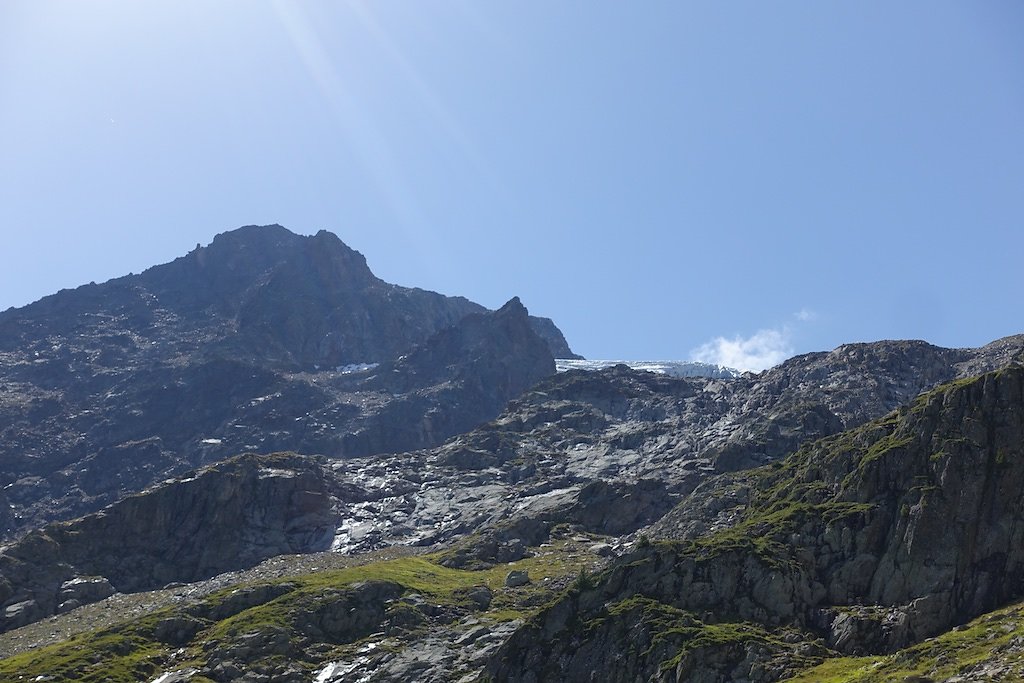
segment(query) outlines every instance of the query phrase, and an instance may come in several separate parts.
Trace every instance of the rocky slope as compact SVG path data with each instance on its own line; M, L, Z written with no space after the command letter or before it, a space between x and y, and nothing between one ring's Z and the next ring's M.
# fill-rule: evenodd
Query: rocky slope
M115 591L125 593L158 588L173 582L195 581L231 569L251 566L270 556L329 549L337 517L332 507L329 481L320 469L308 466L305 457L280 455L263 457L243 456L203 471L195 476L165 484L144 495L130 496L102 512L71 523L56 523L33 532L0 555L0 599L5 605L0 630L12 628L107 597Z
M251 226L217 236L211 245L143 273L55 294L29 306L0 314L0 538L8 538L44 523L89 512L162 479L241 452L291 450L340 456L399 451L435 445L498 414L508 400L554 369L552 352L572 353L549 320L528 317L518 300L494 314L466 300L388 284L371 275L363 257L326 232L302 238L278 226ZM372 381L374 363L388 373Z
M596 570L605 562L590 550L594 540L576 536L556 539L532 556L502 567L474 571L445 568L432 556L360 557L321 554L281 557L244 574L132 596L115 595L104 602L49 620L45 633L74 631L65 642L33 647L9 635L0 637L0 652L5 645L18 654L0 659L0 681L42 680L92 682L175 681L330 682L360 680L472 681L486 659L537 605L547 602L582 575ZM79 629L75 620L104 623L96 629Z
M999 364L1021 346L1015 337L975 350L946 350L920 343L882 342L796 358L767 373L725 381L708 378L675 378L619 367L596 373L576 371L549 377L511 403L499 418L433 449L361 457L289 459L289 470L319 484L307 490L320 501L319 546L346 553L363 552L393 545L442 546L473 533L478 540L445 559L450 566L474 567L523 558L529 547L544 543L555 526L570 523L582 532L619 537L653 524L715 471L734 469L737 443L754 462L880 414L897 405L903 394L937 377L955 377L961 368ZM445 400L445 404L481 408L480 386L459 380L463 367L468 378L483 377L490 388L507 381L507 367L530 367L529 359L542 355L515 300L491 316L474 317L438 336L438 340L354 383L401 394L392 405L403 405L420 392L450 392L458 385L467 398ZM129 589L123 580L104 572L96 560L60 550L61 572L45 571L53 562L51 555L22 573L7 572L10 586L0 605L12 611L6 629L60 610L62 582L98 574L119 590ZM274 554L299 550L275 537L260 545L263 529L243 533L251 542L197 568L196 551L147 535L145 543L155 546L146 562L164 568L157 578L144 573L131 588L153 588L170 581L188 581L249 565ZM189 479L189 495L164 495L159 488L132 501L137 511L125 518L174 519L215 507L219 489ZM117 525L122 505L105 512L103 525L85 519L68 526L75 531L44 534L53 541L69 534L100 555L125 555L136 534L131 524ZM354 434L370 441L386 429L414 434L439 421L438 413L380 412L380 422L364 422ZM236 520L211 515L200 538L247 528ZM36 554L34 535L0 554L0 560ZM537 362L536 377L550 372L550 356ZM232 495L250 501L258 493L248 488ZM524 380L504 387L507 394L522 390ZM441 385L431 371L455 378ZM392 443L410 437L390 434ZM713 489L716 501L726 489ZM495 354L501 360L480 363Z
M707 481L650 531L654 539L621 561L593 587L567 595L514 634L490 662L487 670L501 680L591 680L595 671L611 680L731 680L776 681L838 653L862 654L890 652L938 634L1024 594L1022 541L1024 508L1024 368L1014 368L946 385L883 419L807 446L779 464Z
M567 520L595 533L622 535L654 522L707 476L751 463L759 464L797 449L800 445L885 414L902 403L904 397L960 375L964 367L999 367L1010 349L1019 355L1024 337L1016 337L973 350L948 350L920 343L890 342L842 347L831 353L797 357L766 373L726 381L706 378L674 378L620 367L598 372L568 372L546 379L514 401L500 417L435 449L367 460L354 458L333 465L338 475L366 491L366 502L342 506L345 521L336 538L336 548L364 552L385 544L450 542L465 534L499 526L520 530L495 532L507 542L520 533L541 542L545 528ZM861 358L859 367L850 361L851 354Z
M458 569L445 565L488 541L476 535L440 555L384 561L339 571L309 571L212 592L181 586L178 601L149 613L0 661L0 673L18 681L46 674L55 680L306 681L647 680L670 681L928 681L1017 680L1022 670L1020 599L1024 594L1021 522L1024 515L1024 368L1016 367L940 386L883 418L808 445L779 462L753 470L721 474L706 480L629 548L563 524L518 557ZM280 466L308 464L308 459L280 455ZM265 467L254 457L240 460L247 467Z

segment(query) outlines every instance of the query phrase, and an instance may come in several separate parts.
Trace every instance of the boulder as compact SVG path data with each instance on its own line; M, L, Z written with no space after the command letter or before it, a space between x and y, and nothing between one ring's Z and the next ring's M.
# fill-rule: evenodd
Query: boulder
M531 581L527 571L523 570L510 570L506 576L504 582L506 587L519 587L529 584Z

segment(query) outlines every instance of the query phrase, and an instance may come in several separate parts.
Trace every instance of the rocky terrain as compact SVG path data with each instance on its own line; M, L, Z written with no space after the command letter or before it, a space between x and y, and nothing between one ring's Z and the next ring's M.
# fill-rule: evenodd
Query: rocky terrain
M610 671L615 679L776 681L836 655L882 654L919 643L1022 596L1024 449L1024 367L947 384L880 420L809 445L779 463L706 481L650 530L650 538L588 589L561 598L515 634L490 661L488 670L501 680L584 680L588 671Z
M794 358L758 375L720 369L648 372L623 366L555 371L555 354L569 351L553 324L530 317L516 298L497 311L377 282L358 255L325 233L302 239L273 226L231 232L184 258L135 277L179 318L128 349L101 379L97 357L71 354L57 366L48 355L35 375L32 336L8 342L1 406L9 540L0 553L0 680L113 681L454 681L641 680L706 682L1020 680L1024 463L1024 336L1009 337L976 349L945 349L914 340L854 344ZM110 310L110 293L61 304L68 314L55 323L52 300L0 315L0 331L63 329L60 345L99 349L89 310ZM416 338L398 343L391 313L365 312L381 291L417 307ZM393 347L374 346L378 321ZM182 283L205 277L206 294ZM438 310L472 309L445 321Z
M242 452L294 451L340 456L396 452L433 445L496 416L508 400L539 379L554 372L553 355L572 353L551 320L529 317L517 299L494 315L468 300L387 284L373 276L361 255L327 232L303 238L277 226L253 226L218 235L210 245L144 273L59 293L23 308L0 313L0 538L10 538L47 522L88 513L160 480Z
M761 375L724 381L712 378L675 378L618 367L596 373L575 371L548 377L519 397L496 419L432 449L359 457L294 456L234 459L114 505L101 514L39 530L0 553L0 567L9 589L0 588L0 629L16 627L88 600L62 587L80 576L101 576L117 591L152 589L174 581L192 581L253 564L278 554L332 549L344 553L365 552L393 545L438 546L474 533L486 539L452 561L460 565L521 559L528 547L543 543L553 526L567 522L588 533L623 537L657 521L711 474L763 462L895 408L904 398L969 368L996 366L1022 339L1009 339L975 350L947 350L920 343L891 342L843 347L831 353L799 357ZM519 347L539 346L524 357L540 357L544 347L530 331L520 306L514 303L488 317L471 317L427 345L360 382L404 392L421 385L437 392L439 378L420 368L455 368L452 358L475 357L470 340L504 353L501 363L522 362L522 356L500 346L520 333ZM409 427L409 418L396 420L392 430ZM531 375L544 376L551 368L541 364ZM524 390L525 381L503 393Z
M251 570L151 592L112 596L106 600L0 636L7 657L0 660L0 680L151 681L265 680L270 681L417 680L473 680L489 655L537 608L606 565L601 543L584 535L557 536L552 541L520 561L487 569L465 570L447 568L437 562L438 557L396 553L361 556L321 553L274 558Z
M122 680L151 680L169 671L181 671L182 680L480 680L590 680L596 670L609 680L842 680L903 680L878 671L947 671L946 680L1014 680L1020 670L1017 608L997 611L1022 596L1019 526L1024 456L1024 369L1012 368L943 385L881 418L806 445L787 458L757 469L709 475L640 535L624 538L581 514L583 495L561 510L551 506L481 525L446 550L414 561L368 563L359 573L342 575L311 569L280 579L249 573L250 588L228 588L212 601L240 594L254 596L220 612L203 591L143 616L0 662L12 672L59 664L81 681L126 666ZM171 487L254 471L273 481L290 468L312 463L317 477L331 469L323 459L283 456L245 456ZM308 624L301 615L339 610L338 599L349 615L364 614L338 631ZM75 547L62 539L91 534L89 525L118 523L86 519L45 532L61 549ZM962 642L974 653L967 663L952 659L928 639L948 631L941 642ZM121 654L103 655L101 668L89 659L107 641L136 643ZM234 523L244 530L273 524L257 502L249 520ZM539 389L555 383L596 379L593 374L552 378ZM208 548L216 531L203 529L194 545ZM105 516L131 518L124 502L110 509ZM159 507L161 487L137 499ZM521 570L538 591L515 586ZM643 507L635 489L626 495ZM433 453L447 453L458 439ZM252 498L238 494L246 509Z

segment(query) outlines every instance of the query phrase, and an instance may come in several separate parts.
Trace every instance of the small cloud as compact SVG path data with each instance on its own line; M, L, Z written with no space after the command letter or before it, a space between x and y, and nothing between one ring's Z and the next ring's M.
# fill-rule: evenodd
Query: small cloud
M733 338L717 337L695 349L691 352L694 360L726 366L742 370L760 371L773 366L792 356L794 352L791 342L791 334L787 326L780 329L763 329L746 338L737 335Z
M807 322L815 320L818 316L816 312L812 310L806 308L802 308L799 312L794 313L794 317L798 320L802 322Z

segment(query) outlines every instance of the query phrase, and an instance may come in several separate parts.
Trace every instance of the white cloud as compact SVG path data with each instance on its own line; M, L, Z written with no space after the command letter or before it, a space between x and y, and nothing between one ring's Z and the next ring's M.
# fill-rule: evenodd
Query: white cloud
M722 365L742 370L760 371L773 366L792 356L794 352L791 342L791 331L786 327L775 329L761 329L746 339L738 335L733 338L717 337L695 349L691 352L695 360Z
M799 312L794 313L794 317L798 320L802 322L807 322L815 320L817 317L817 313L814 311L806 308L802 308Z

